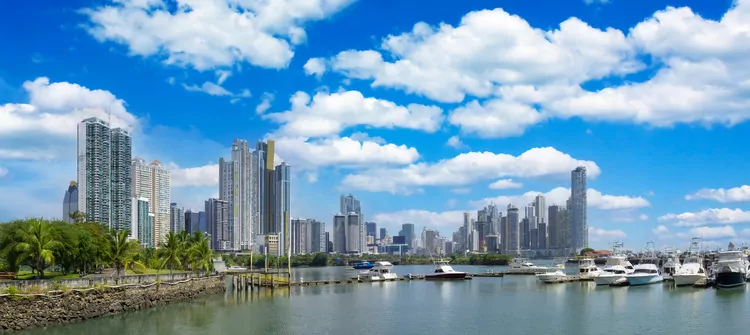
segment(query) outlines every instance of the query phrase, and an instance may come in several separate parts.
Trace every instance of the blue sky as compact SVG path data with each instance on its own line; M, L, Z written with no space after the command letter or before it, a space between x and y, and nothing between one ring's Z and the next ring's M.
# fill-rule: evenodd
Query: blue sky
M455 1L353 0L83 0L65 1L11 2L0 15L0 42L5 49L0 59L0 220L29 216L61 216L60 204L69 180L75 179L75 125L82 117L111 115L113 123L133 129L135 155L168 163L173 171L172 199L188 208L201 209L203 199L218 195L217 159L228 156L233 139L277 139L278 158L294 166L293 217L313 217L330 223L341 193L352 193L361 199L366 218L395 233L401 223L410 222L449 234L461 224L461 211L476 211L489 201L522 206L538 193L548 193L548 203L564 203L572 167L583 164L589 168L589 220L591 245L602 248L617 239L636 249L651 240L662 246L685 247L693 235L720 246L750 238L750 192L746 173L750 107L750 0L728 1L587 0L545 1Z

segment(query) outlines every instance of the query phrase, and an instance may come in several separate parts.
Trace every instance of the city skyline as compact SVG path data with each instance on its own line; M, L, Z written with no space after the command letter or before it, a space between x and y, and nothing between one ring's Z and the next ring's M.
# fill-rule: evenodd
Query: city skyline
M92 116L128 132L110 144L150 162L158 160L171 171L171 198L162 206L168 216L170 201L187 210L204 211L207 198L220 199L220 157L232 162L234 139L246 139L249 152L258 141L275 140L263 157L249 156L251 166L266 165L264 173L249 177L268 184L267 190L286 187L271 182L276 165L289 164L288 215L273 211L266 217L255 217L272 199L267 191L239 213L241 245L248 235L247 218L262 231L288 219L302 217L324 222L331 233L340 195L353 193L363 206L362 222L374 222L394 237L404 223L414 223L418 235L424 226L448 237L464 225L463 212L473 213L493 203L504 213L512 202L521 222L538 195L544 195L544 209L554 205L570 209L571 170L585 166L588 212L570 219L587 228L590 247L605 248L616 239L635 249L650 241L683 249L695 235L718 246L750 240L750 182L745 175L745 135L750 129L750 102L746 85L750 77L742 57L743 23L750 20L750 0L711 2L657 0L635 4L625 1L549 2L543 11L522 2L481 0L468 2L437 0L428 12L415 2L384 0L380 2L317 0L312 6L287 10L295 16L272 16L261 8L231 9L224 0L208 1L205 8L167 10L149 6L158 2L76 0L37 5L22 1L9 4L15 20L0 22L19 35L2 36L15 52L0 55L0 155L0 221L32 216L61 217L60 203L71 181L78 181L77 124ZM107 189L120 211L101 208L86 214L112 213L115 224L134 214L132 202ZM535 213L528 230L538 229L542 213ZM114 175L108 184L123 185L126 174ZM549 227L547 239L579 231L554 231ZM232 23L248 19L258 31ZM118 155L115 165L126 167L131 160ZM196 40L212 41L208 48L192 43ZM149 14L163 14L165 26ZM383 16L393 17L387 25L376 19ZM79 183L77 197L86 197ZM234 38L219 38L216 30Z

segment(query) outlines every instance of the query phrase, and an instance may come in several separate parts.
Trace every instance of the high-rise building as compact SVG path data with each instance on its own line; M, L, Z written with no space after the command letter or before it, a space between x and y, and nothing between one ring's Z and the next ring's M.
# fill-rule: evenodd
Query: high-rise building
M62 220L68 223L74 223L75 221L71 218L71 214L78 212L78 189L77 182L71 181L68 188L65 193L64 197L63 204Z
M545 202L545 197L540 194L536 196L534 203L534 215L536 219L536 224L544 223L548 223L547 214L547 208Z
M469 212L464 212L463 215L463 223L465 234L465 238L463 246L464 251L465 250L471 250L472 243L471 242L471 232L473 231L473 227L471 223L471 217Z
M586 167L580 166L571 171L571 206L568 207L571 213L571 233L572 243L571 247L576 250L583 248L588 247L587 203L587 182Z
M542 222L543 223L539 223L538 228L537 234L538 238L537 240L538 242L538 249L545 250L549 248L548 244L549 238L548 240L547 229L547 224Z
M155 247L153 233L154 232L153 225L154 214L149 212L149 199L142 197L132 199L134 211L133 211L135 223L132 237L138 240L143 247L150 248Z
M206 225L206 217L204 211L198 211L187 210L185 213L185 228L188 233L192 234L197 231L202 231L207 234L208 232Z
M556 249L560 248L559 236L560 228L559 219L560 206L556 205L552 205L548 207L548 220L549 220L547 229L548 231L548 248L552 249Z
M274 224L275 214L274 203L275 199L274 190L275 186L274 177L275 164L274 166L275 143L272 139L265 142L257 142L253 158L254 172L256 177L254 188L257 189L258 201L256 205L258 209L259 226L260 230L259 234L265 235L275 232L275 228Z
M252 213L253 183L253 156L249 144L246 140L235 139L231 151L231 160L238 163L237 168L237 174L234 182L237 189L236 196L237 205L231 205L230 207L233 212L230 217L235 220L231 225L233 229L233 241L235 250L248 250L251 248L253 239L253 217Z
M498 235L487 235L486 237L487 253L499 253L498 245L499 245L498 239Z
M111 190L112 208L112 227L119 231L127 230L132 232L132 179L131 170L132 140L128 131L120 128L111 129L111 175L112 185Z
M347 216L341 213L339 213L333 216L333 252L340 253L347 253L347 231L346 222Z
M351 212L346 215L346 239L347 243L346 248L348 253L361 253L365 251L362 248L362 239L360 235L362 231L362 227L361 220L358 213L354 212Z
M309 248L309 240L310 236L309 231L309 221L306 219L291 219L291 253L294 255L305 254L310 253Z
M276 166L274 172L274 216L274 231L279 235L280 255L286 254L289 250L291 241L289 232L290 226L291 204L291 175L290 166L283 162Z
M330 253L332 253L334 249L333 245L333 241L331 241L329 232L325 232L325 236L326 250L325 252Z
M170 215L171 193L171 174L169 169L156 160L150 164L152 178L151 197L149 198L151 210L154 215L154 231L155 245L158 246L165 238L170 231Z
M500 245L501 250L508 250L507 246L509 241L508 235L508 231L507 216L502 216L500 220L500 230L501 234L499 237L499 241L500 239L501 247Z
M365 239L364 216L361 209L360 202L356 197L351 194L347 195L340 195L340 212L345 214L352 212L357 213L361 221L360 224L360 231L358 235L360 236L360 246L356 249L361 250L365 250Z
M327 252L326 238L327 234L325 230L325 223L315 220L309 220L309 226L308 224L309 234L309 247L308 249L310 253L314 253Z
M222 158L219 159L219 198L227 202L229 207L227 239L230 241L229 250L240 251L241 220L240 216L242 213L241 209L243 206L242 202L241 177L241 169L240 162L236 161L226 161Z
M211 238L212 248L215 250L220 251L229 250L232 242L229 238L229 205L228 201L212 198L205 201L206 224L207 224Z
M111 192L112 183L111 174L111 133L108 122L95 118L88 118L79 123L77 129L77 165L78 203L79 211L85 214L87 221L99 222L111 227Z
M442 250L442 246L440 246L438 242L439 240L439 233L435 230L428 229L424 231L425 245L425 249L428 250L428 254L435 255L439 255Z
M183 207L179 207L176 203L170 203L170 230L174 233L178 233L186 229L185 218L185 211Z
M379 239L384 239L387 234L387 232L386 228L380 228L380 234Z
M375 238L377 235L377 224L374 222L367 222L366 225L366 236L371 236Z
M507 208L507 226L508 234L507 251L511 253L511 255L520 255L520 226L518 209L510 203Z
M520 242L520 246L519 248L523 250L528 249L532 249L532 246L530 232L531 228L530 227L530 218L522 218L520 225L520 236L519 238Z
M413 243L415 236L415 228L414 224L410 223L404 223L406 224L402 224L402 228L399 232L399 236L404 236L405 238L405 244L407 244L408 248L409 249L414 248Z

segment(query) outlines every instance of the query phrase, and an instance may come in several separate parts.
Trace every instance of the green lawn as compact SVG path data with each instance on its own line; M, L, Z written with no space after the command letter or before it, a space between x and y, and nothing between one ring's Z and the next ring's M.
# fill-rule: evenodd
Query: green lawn
M49 271L45 271L43 279L60 279L75 278L79 278L79 275L77 273L73 273L65 275L59 272ZM32 280L37 279L36 274L29 271L22 271L16 274L16 280Z

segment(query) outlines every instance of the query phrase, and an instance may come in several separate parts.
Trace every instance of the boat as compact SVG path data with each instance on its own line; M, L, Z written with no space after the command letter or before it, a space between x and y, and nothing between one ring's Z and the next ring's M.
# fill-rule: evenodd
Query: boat
M700 255L700 247L699 242L700 238L693 238L688 254L681 267L672 277L673 280L676 286L693 286L696 282L707 279L707 272L703 264L703 259Z
M604 268L600 274L593 279L597 285L611 285L619 280L624 279L626 275L634 272L634 268L625 255L614 254L608 258Z
M390 262L384 261L378 261L373 264L373 268L368 271L364 272L361 278L367 281L373 281L371 282L389 280L398 278L397 274L392 270L393 266Z
M625 276L627 281L630 286L644 285L663 282L664 280L660 271L656 264L656 259L654 253L653 242L648 242L646 250L643 254L643 258L640 260L639 264L634 267L634 272Z
M509 264L510 268L509 272L522 273L535 274L544 273L551 268L538 266L532 263L525 258L517 258Z
M375 265L367 261L361 261L363 262L358 262L354 264L353 268L356 269L372 269L374 266Z
M663 264L661 272L664 280L668 281L672 281L672 276L678 272L681 269L682 265L680 262L678 253L677 253L672 250L668 250L666 253L666 259Z
M449 265L449 261L444 259L439 259L433 262L435 267L433 273L425 275L425 279L430 280L462 280L467 277L467 273L465 272L456 271Z
M716 264L715 281L716 287L724 289L744 286L746 282L746 278L749 264L746 256L741 250L731 250L727 251L722 251L718 252L718 260Z
M579 275L582 280L592 279L600 275L602 271L596 266L594 258L587 257L579 259L578 271Z
M552 268L547 268L546 272L534 274L538 280L543 283L553 282L567 277L565 270L564 264L559 264Z

